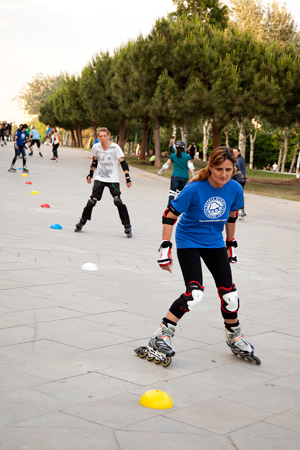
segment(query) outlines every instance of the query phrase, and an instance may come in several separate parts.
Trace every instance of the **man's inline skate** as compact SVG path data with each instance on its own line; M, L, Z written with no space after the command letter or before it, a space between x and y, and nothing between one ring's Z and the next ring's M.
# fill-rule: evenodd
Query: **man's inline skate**
M254 349L253 345L246 341L242 334L240 324L229 329L225 328L226 343L231 348L232 353L245 360L257 365L260 365L261 363L260 359L254 355Z
M147 358L148 362L153 360L157 364L163 363L161 364L165 367L171 364L172 358L175 354L171 339L174 335L175 327L169 324L163 322L150 339L148 345L149 346L141 346L134 350L136 354L143 358Z

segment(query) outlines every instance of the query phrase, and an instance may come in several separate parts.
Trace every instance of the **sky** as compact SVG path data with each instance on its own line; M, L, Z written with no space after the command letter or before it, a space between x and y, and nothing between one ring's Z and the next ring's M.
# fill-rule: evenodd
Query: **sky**
M135 38L141 33L145 36L149 33L157 18L165 16L175 9L172 0L45 0L0 0L0 24L1 60L1 82L0 121L6 120L18 123L21 117L19 105L12 100L33 78L36 74L41 73L45 76L56 75L62 73L79 74L93 56L101 51L110 51L111 54L122 45ZM296 0L286 0L287 7L291 12L300 29L300 2ZM280 5L284 2L279 0Z

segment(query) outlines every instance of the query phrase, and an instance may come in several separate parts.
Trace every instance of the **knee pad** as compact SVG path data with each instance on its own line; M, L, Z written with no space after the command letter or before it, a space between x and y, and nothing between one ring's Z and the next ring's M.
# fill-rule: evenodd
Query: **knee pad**
M123 203L120 197L121 196L116 196L118 197L114 197L114 200L113 198L115 206L119 207L123 205Z
M195 307L199 305L203 298L204 293L203 295L204 288L198 282L194 281L195 282L189 282L187 285L187 291L180 296L178 300L179 305L182 310L186 312L193 310Z
M229 288L222 288L222 287L218 289L218 293L221 301L221 310L223 318L233 319L237 317L237 312L239 308L239 300L238 293L234 284Z
M90 198L88 201L88 205L93 208L96 204L97 202L97 200L93 198Z

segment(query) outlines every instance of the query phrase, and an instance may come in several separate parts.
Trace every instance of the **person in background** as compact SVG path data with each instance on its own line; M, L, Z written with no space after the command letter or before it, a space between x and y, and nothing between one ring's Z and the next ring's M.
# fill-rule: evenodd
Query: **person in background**
M173 199L174 199L176 194L179 194L187 183L189 179L189 169L194 176L194 167L191 156L185 153L185 143L182 141L178 141L176 144L176 153L169 154L169 158L159 171L157 175L162 175L163 171L168 169L171 163L173 163L174 167L171 178L168 206Z
M23 161L23 172L27 173L29 171L26 165L26 155L25 146L28 140L27 130L27 126L26 124L21 126L22 128L17 130L14 139L15 142L14 147L15 151L15 155L12 161L10 169L7 171L12 172L16 172L15 163L20 153L21 155L22 153Z
M40 145L41 147L40 140L40 134L38 130L37 130L33 125L30 133L31 137L31 141L29 145L29 149L30 151L29 156L30 156L34 155L33 154L32 146L36 144L38 148L40 157L41 156L42 158L43 156L40 150Z
M243 190L247 180L246 171L246 163L244 159L241 154L241 152L239 148L233 148L233 152L236 158L236 169L237 169L236 173L233 177L233 179L237 181L237 182L242 186ZM243 206L242 208L240 208L238 212L239 216L239 219L243 219L246 215L245 211Z
M195 157L195 153L197 152L197 148L194 141L193 143L192 141L192 144L190 144L187 150L187 152L191 157L192 161Z
M51 141L52 139L52 147L53 157L50 159L52 160L56 160L57 162L58 157L58 153L57 151L60 144L60 138L59 133L58 133L56 128L54 126L52 129Z

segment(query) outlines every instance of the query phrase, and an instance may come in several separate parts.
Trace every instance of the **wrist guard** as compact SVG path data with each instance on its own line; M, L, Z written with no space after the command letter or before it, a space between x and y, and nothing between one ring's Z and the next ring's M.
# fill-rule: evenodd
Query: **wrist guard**
M130 183L131 181L129 173L127 173L129 172L125 173L125 177L126 183Z
M163 240L160 246L158 251L162 251L161 252L160 258L157 261L160 266L162 266L167 265L171 263L171 254L172 244L171 242L167 240Z
M234 249L237 248L238 245L236 240L234 239L233 238L230 242L227 238L226 240L226 249L230 251L229 262L232 263L236 263L237 261L237 256Z
M94 172L92 169L91 169L89 173L86 178L88 179L90 177L92 180Z

